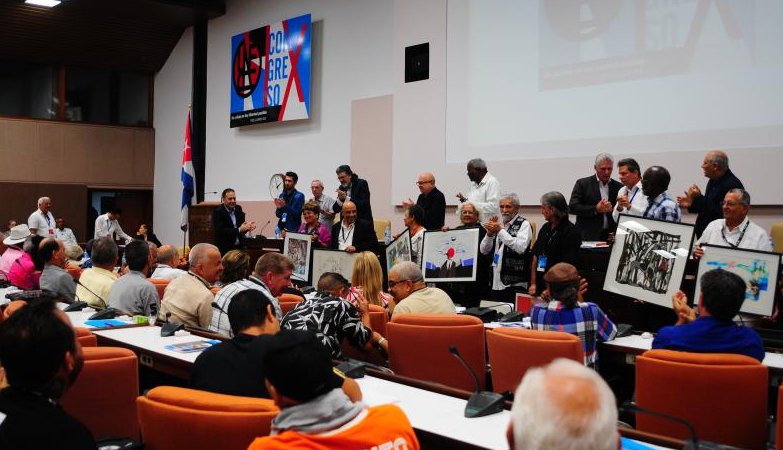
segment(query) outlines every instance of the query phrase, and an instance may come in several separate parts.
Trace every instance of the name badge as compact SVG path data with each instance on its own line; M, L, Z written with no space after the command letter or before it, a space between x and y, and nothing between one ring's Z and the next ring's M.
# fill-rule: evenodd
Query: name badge
M545 272L546 268L547 261L547 257L544 255L542 255L538 257L537 264L537 271L540 272Z
M49 234L52 235L54 235L55 234L54 229L49 228L51 229L49 229Z
M495 252L493 258L493 266L497 266L499 264L500 260L500 254L499 252Z

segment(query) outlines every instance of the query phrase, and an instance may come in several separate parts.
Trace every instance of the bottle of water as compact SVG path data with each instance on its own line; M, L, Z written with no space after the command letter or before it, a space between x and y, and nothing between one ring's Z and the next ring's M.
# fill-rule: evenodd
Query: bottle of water
M281 216L281 223L283 227L284 229L286 224L287 218L287 213L283 212Z
M276 239L280 239L281 235L281 231L279 227L280 226L276 226L274 230L275 237Z
M384 236L385 244L387 245L391 243L392 239L391 231L390 226L387 225L384 230Z

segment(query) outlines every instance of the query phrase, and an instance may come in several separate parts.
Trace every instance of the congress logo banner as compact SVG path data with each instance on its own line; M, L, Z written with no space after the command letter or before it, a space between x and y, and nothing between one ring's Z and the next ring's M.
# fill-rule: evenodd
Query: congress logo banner
M230 128L259 123L306 119L310 118L311 40L311 15L308 14L268 25L233 36L231 42L232 48L230 101Z

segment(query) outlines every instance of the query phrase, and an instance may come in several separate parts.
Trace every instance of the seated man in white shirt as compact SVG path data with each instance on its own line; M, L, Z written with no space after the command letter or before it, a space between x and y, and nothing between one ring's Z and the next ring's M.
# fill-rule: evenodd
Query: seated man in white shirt
M446 292L438 288L432 287L427 287L423 280L423 275L419 266L413 262L405 261L394 266L389 273L388 278L389 291L394 297L396 305L393 311L393 315L408 313L455 314L455 305Z
M108 212L98 217L95 222L94 238L96 239L104 237L108 237L113 240L121 239L125 241L126 245L134 239L125 233L122 229L118 221L122 213L120 209L113 206Z
M771 239L764 229L751 221L747 217L751 200L748 192L738 187L727 192L722 203L723 219L717 219L709 223L696 244L694 256L699 259L703 254L702 244L708 244L734 248L766 251L770 252L774 251Z
M616 205L611 215L616 223L620 213L642 217L648 205L648 199L642 192L642 186L641 181L642 177L640 167L637 161L631 157L618 161L618 173L620 182L623 184L618 193Z
M55 223L56 221L56 227L55 231L56 237L66 245L69 244L79 244L71 228L65 227L64 217L57 217Z
M157 265L150 278L170 279L171 280L175 279L187 273L186 271L177 268L179 261L179 254L177 249L172 245L165 244L158 249L157 254Z

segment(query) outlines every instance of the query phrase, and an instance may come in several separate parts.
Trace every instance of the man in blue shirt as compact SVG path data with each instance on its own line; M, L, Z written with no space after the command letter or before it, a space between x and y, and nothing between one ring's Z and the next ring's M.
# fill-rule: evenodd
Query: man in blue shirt
M305 199L304 194L295 189L298 179L298 175L294 172L288 172L284 175L284 189L278 198L274 200L276 207L275 215L279 218L278 227L281 230L285 230L293 232L297 232L301 223L302 217L302 211Z
M674 309L678 317L676 325L662 328L653 341L652 349L666 349L704 353L730 353L746 355L762 361L766 355L762 341L758 334L750 328L733 323L732 319L737 315L745 298L746 284L739 275L720 269L716 269L703 274L701 280L701 293L698 305L699 312L698 319L695 310L687 305L688 298L681 290L675 293L672 300Z

